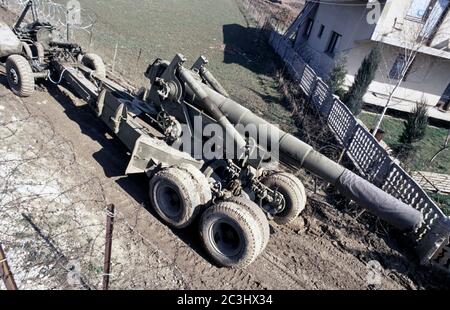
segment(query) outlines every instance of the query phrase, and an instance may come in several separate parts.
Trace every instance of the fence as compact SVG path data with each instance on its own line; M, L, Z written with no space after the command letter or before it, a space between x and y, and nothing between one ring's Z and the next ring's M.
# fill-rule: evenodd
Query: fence
M50 22L57 30L53 33L59 35L61 40L72 34L77 33L78 37L82 35L88 38L92 36L92 31L97 21L97 16L92 12L76 7L69 12L67 6L50 0L33 0L34 8L34 12L40 21ZM23 11L29 1L30 0L0 0L0 5L12 12L19 14Z
M164 226L156 221L149 221L149 213L124 190L119 188L113 179L99 177L94 166L87 165L81 154L85 149L66 136L69 129L63 134L55 128L55 116L39 112L47 103L38 97L33 101L26 101L12 95L8 92L0 94L0 245L4 250L19 289L101 289L104 275L105 221L110 212L105 208L113 201L117 208L114 218L113 255L111 260L110 289L164 289L189 288L189 282L178 270L175 264L179 252L186 248L183 242L173 243L174 254L167 255L155 241L147 238L149 228L154 233L163 234ZM97 160L103 157L104 148L112 148L107 151L112 152L118 146L105 144L94 156ZM79 115L81 111L64 109L71 116ZM4 287L0 271L0 291ZM83 132L90 131L80 122ZM94 116L87 114L88 119L95 120Z
M184 242L173 243L174 254L166 254L154 241L146 237L153 224L157 233L163 232L164 226L158 222L149 223L144 207L130 197L124 189L119 189L115 181L98 177L93 168L86 168L78 147L56 130L52 117L39 113L37 107L48 104L46 100L37 101L33 104L12 96L0 94L0 243L6 254L19 289L101 289L104 276L105 220L109 213L106 207L113 201L120 210L115 213L111 270L108 274L111 289L166 289L189 288L191 284L181 273L176 265L178 253L184 251ZM55 33L64 40L67 33L68 18L66 6L50 0L35 0L36 10L40 20L49 22L56 27ZM95 13L81 9L82 24L70 25L73 40L82 42L86 49L96 42L92 31L94 27L104 26L96 22ZM0 0L0 6L7 9L13 22L29 1L23 0ZM132 52L118 46L116 69L122 69L128 61L121 62L120 58L131 57L138 58L139 49ZM115 52L116 40L106 48L110 62ZM136 70L143 71L143 62L136 65ZM102 158L102 150L93 156L97 159ZM4 288L0 271L0 291ZM91 131L81 125L84 133ZM69 107L68 114L75 117ZM23 141L33 141L28 144Z
M413 239L417 245L416 249L423 263L430 263L435 266L443 268L450 272L450 245L449 241L450 229L450 221L424 191L388 154L368 130L359 123L347 107L337 97L333 95L328 86L291 46L291 41L275 31L271 31L269 42L276 52L283 60L289 73L299 84L300 88L306 97L308 97L325 121L356 167L362 175L374 184L398 199L422 212L425 221L420 228L413 233Z

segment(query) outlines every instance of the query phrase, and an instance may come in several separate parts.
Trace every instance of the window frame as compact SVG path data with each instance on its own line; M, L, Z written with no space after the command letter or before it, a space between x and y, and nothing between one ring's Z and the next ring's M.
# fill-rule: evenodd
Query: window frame
M314 19L312 18L308 18L305 29L303 33L303 37L308 38L310 37L314 24Z
M389 79L398 81L400 79L401 75L401 73L404 69L404 67L402 67L401 71L396 75L394 77L393 73L394 67L398 62L400 58L403 58L404 64L405 67L407 65L407 61L404 55L402 54L398 54L390 71L389 70L389 75L388 77ZM411 70L414 65L414 61L409 67L406 72L403 78L403 81L407 81L407 78Z
M342 35L334 31L332 31L331 34L329 41L326 48L325 53L333 57L335 56L336 52L336 48L339 42L339 41L342 37Z
M414 1L421 1L419 0L412 0L406 13L406 14L405 18L409 20L417 22L424 23L426 22L434 6L438 0L426 0L424 1L428 1L428 3L424 13L421 17L410 15L410 11L414 3Z
M319 31L317 36L320 40L323 36L323 34L325 29L325 25L321 24L320 29L319 27Z

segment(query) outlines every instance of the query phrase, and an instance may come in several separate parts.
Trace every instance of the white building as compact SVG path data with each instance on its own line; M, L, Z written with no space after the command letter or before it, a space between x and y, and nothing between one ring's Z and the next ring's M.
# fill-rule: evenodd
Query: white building
M326 76L337 60L344 58L348 72L346 84L350 86L364 58L376 44L380 44L382 58L377 75L364 99L369 104L384 106L388 95L397 83L401 71L412 50L418 52L400 88L396 91L390 108L405 111L410 111L415 102L425 98L428 104L436 108L431 110L431 116L450 121L450 113L439 112L437 108L450 111L450 0L412 0L358 1L307 1L305 8L289 31L294 47L305 60L321 75Z

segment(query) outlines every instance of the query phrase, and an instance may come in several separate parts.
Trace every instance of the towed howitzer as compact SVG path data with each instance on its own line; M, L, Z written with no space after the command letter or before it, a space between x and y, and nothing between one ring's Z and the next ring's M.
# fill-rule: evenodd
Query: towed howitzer
M177 100L182 104L186 100L191 104L203 109L219 123L227 133L227 137L234 137L239 149L244 147L245 142L242 135L233 127L239 125L245 126L254 125L268 127L268 132L266 145L274 145L274 143L279 146L279 160L297 169L303 168L336 187L342 195L352 200L365 209L402 231L413 231L421 226L423 219L422 214L418 211L395 198L366 180L314 150L311 146L271 124L230 98L227 93L222 91L223 88L214 77L211 84L211 72L208 79L201 78L207 61L201 57L190 71L183 67L184 57L180 55L168 66L167 70L176 70L162 75L163 84L159 79L160 84L168 90L168 97L158 104L163 107L167 105L167 100ZM185 85L181 88L172 87L173 85ZM183 94L177 91L183 89Z
M106 76L105 68L101 58L93 54L86 54L78 43L67 42L63 42L58 39L59 34L55 26L48 22L40 20L36 8L36 4L33 0L29 0L26 4L15 25L11 28L7 24L0 22L0 65L5 67L8 83L12 91L17 95L23 97L27 97L33 94L35 89L36 81L42 81L55 79L54 75L57 70L56 66L64 64L68 66L74 66L81 64L92 68L96 67L96 73L100 76ZM26 17L31 11L32 21L28 23ZM56 82L61 82L61 79L56 78Z
M179 54L170 62L157 59L145 72L151 86L136 93L112 79L106 72L104 63L98 56L84 53L77 44L56 41L51 37L53 26L36 21L24 28L19 28L27 11L33 8L31 0L14 30L1 25L0 32L8 34L0 39L0 61L6 60L8 82L16 95L25 97L33 94L35 78L44 78L70 89L91 106L95 113L130 150L131 157L126 174L145 173L149 178L149 194L151 205L166 224L177 229L185 228L199 218L199 230L206 250L218 265L239 268L249 265L263 252L270 238L269 218L281 225L294 221L306 207L306 194L304 186L297 177L278 168L274 163L281 162L297 169L304 168L335 186L345 196L402 231L413 231L422 224L422 215L418 211L394 198L358 176L315 151L312 147L264 120L234 101L206 67L207 61L201 56L190 70L184 67L185 59ZM210 144L213 158L202 151L208 145L210 136L204 130L210 125L218 125L225 133L221 137L223 145ZM260 127L255 136L247 136L236 128L256 125ZM200 143L200 149L186 147L181 141ZM50 76L60 77L54 82ZM260 135L265 127L267 134Z

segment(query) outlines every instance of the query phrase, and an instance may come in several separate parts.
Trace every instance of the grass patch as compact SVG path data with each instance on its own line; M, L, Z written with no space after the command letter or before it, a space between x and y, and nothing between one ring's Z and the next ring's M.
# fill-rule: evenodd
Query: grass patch
M424 139L416 144L417 147L409 161L409 169L417 171L426 171L446 174L450 174L450 150L445 151L438 156L431 164L429 162L436 152L437 152L442 148L449 130L440 128L429 126ZM391 148L394 148L398 143L399 138L403 130L405 121L402 119L386 116L382 125L382 129L386 132L384 140ZM372 128L375 124L378 118L378 115L373 113L363 112L359 118L367 127Z
M437 193L428 193L431 198L440 206L444 213L448 216L450 216L450 195L446 195Z
M291 113L281 105L283 98L279 92L276 75L277 66L275 54L268 45L262 40L260 31L248 22L240 10L235 0L140 0L134 1L112 0L100 0L96 1L80 0L82 7L89 12L97 14L98 20L94 28L92 52L100 54L108 64L112 64L116 43L118 47L115 69L139 86L147 86L148 82L143 75L147 66L159 57L170 61L176 53L183 53L188 59L186 66L188 67L201 55L205 55L210 61L208 67L234 99L257 114L286 130L294 130ZM79 31L75 35L76 40L88 47L89 35ZM65 4L66 0L56 0ZM137 58L141 51L141 58Z

